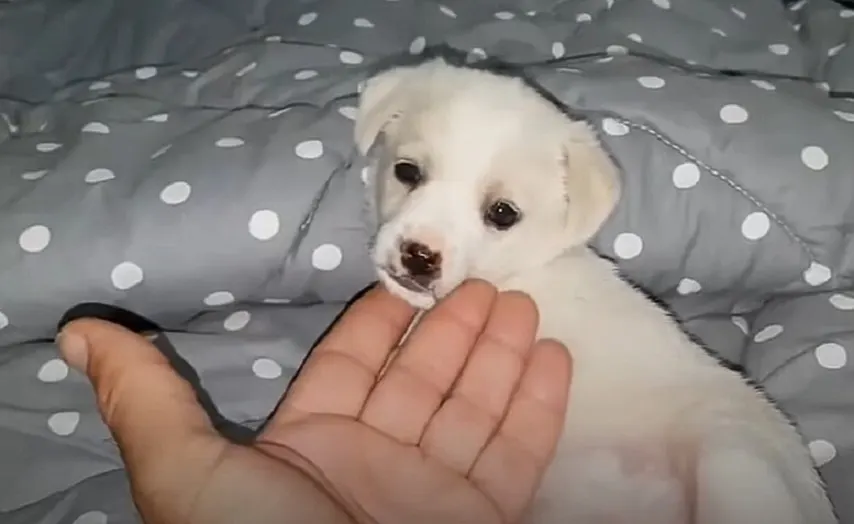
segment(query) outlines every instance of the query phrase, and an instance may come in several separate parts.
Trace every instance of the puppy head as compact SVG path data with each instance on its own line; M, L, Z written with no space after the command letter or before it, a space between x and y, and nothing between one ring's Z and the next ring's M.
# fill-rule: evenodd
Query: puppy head
M369 79L362 92L355 130L357 145L363 155L370 153L372 179L368 185L380 224L371 254L381 280L390 290L418 308L428 308L467 278L483 278L496 284L515 273L540 267L566 250L587 243L611 213L619 196L619 171L586 123L573 121L520 80L473 69L453 67L438 59L418 66L393 69Z

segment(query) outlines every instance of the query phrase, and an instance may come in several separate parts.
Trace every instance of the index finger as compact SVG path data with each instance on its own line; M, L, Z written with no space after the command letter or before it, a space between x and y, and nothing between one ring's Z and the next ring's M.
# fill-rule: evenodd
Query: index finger
M376 286L355 302L343 315L338 322L310 354L302 370L291 385L278 409L262 433L262 437L273 437L278 428L308 414L330 414L357 417L391 350L396 347L416 313L412 307L380 286Z

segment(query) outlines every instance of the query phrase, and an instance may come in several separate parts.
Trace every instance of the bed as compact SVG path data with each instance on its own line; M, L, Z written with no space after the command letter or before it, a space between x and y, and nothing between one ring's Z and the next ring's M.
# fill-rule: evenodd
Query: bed
M115 0L20 0L0 2L0 465L0 522L7 524L137 524L115 445L98 417L88 384L63 364L52 341L58 319L75 303L100 302L130 309L162 325L175 348L194 368L224 417L251 426L264 421L315 340L355 293L374 280L365 248L371 225L364 219L362 165L350 138L359 86L376 69L444 48L462 51L470 62L496 59L522 66L526 74L593 124L624 169L625 198L594 244L604 255L616 259L626 275L662 299L700 340L764 387L800 428L845 524L854 524L854 362L848 362L854 339L854 9L830 0L573 0L315 0Z

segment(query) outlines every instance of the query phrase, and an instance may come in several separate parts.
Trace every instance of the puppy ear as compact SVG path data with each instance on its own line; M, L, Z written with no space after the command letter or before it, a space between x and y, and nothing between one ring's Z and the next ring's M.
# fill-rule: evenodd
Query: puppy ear
M603 147L593 129L585 122L572 122L568 139L564 142L563 157L567 203L567 221L568 233L574 244L579 245L589 242L604 224L615 208L620 198L621 184L619 168Z
M396 68L384 72L370 78L366 81L359 98L359 106L355 123L355 138L356 144L361 154L365 155L374 144L381 133L389 122L399 117L404 107L404 92L402 86L412 73L412 68Z

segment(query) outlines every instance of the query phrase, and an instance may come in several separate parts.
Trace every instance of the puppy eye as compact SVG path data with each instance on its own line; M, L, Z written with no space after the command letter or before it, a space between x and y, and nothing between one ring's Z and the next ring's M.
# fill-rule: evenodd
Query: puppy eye
M521 212L511 203L504 200L498 200L490 205L486 210L484 218L487 223L500 230L506 230L518 223L521 218Z
M422 171L417 165L407 161L400 161L394 165L394 172L395 178L403 184L411 188L413 188L421 184L424 178Z

